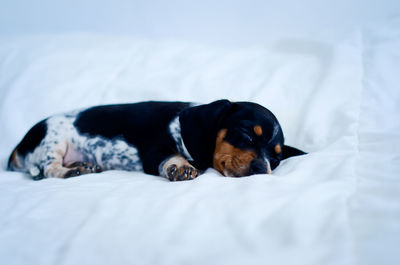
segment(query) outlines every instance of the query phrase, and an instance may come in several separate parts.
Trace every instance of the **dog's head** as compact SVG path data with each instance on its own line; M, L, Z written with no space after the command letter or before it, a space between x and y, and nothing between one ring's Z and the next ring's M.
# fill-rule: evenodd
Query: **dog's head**
M306 154L304 152L295 148L285 145L283 133L279 123L274 115L268 110L260 105L249 102L236 102L232 103L227 100L220 100L208 104L190 108L186 110L181 114L180 118L182 129L182 136L187 147L194 160L195 166L201 169L209 167L211 165L222 174L226 176L237 177L266 173L270 174L280 163L280 161L289 157L299 155Z

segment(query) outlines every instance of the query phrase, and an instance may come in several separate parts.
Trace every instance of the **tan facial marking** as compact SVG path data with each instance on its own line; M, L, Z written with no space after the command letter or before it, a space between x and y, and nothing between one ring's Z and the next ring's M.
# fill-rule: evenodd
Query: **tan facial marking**
M277 154L280 154L281 152L281 145L279 144L277 144L274 149Z
M232 176L236 175L243 176L247 174L251 162L256 156L254 152L244 150L237 148L225 141L224 141L227 131L226 129L221 129L218 134L216 141L216 146L214 154L213 163L213 167L217 170L222 174L226 176Z
M257 125L253 127L254 131L257 136L261 136L263 132L262 129L263 128L259 125Z

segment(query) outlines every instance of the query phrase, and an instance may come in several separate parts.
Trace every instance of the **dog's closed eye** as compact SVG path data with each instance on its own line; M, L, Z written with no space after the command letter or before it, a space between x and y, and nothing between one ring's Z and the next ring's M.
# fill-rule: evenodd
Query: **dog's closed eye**
M240 128L239 131L240 135L246 140L252 143L254 141L251 131L250 131L245 128Z

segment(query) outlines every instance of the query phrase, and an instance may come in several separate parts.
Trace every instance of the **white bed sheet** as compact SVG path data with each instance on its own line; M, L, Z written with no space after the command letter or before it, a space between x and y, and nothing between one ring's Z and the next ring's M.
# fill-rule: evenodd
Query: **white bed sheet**
M116 37L81 34L3 38L0 43L0 157L2 165L0 176L0 264L18 264L306 264L400 264L398 249L400 241L400 121L399 116L400 22L393 20L383 24L356 32L351 39L333 43L291 39L279 40L267 46L236 49L226 49L172 41L156 42L124 37ZM237 179L223 177L211 169L194 181L171 183L159 177L133 172L111 171L64 180L50 179L34 182L22 174L4 171L7 158L12 149L34 123L50 114L97 104L150 100L181 100L205 102L222 98L256 101L271 109L281 122L287 143L308 151L308 155L289 159L270 175L259 175Z

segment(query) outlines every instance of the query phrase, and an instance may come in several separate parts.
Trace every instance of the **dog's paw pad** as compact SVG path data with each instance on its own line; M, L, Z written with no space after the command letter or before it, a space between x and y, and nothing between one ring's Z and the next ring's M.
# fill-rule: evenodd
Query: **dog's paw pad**
M171 164L167 169L167 178L171 181L177 181L190 180L196 178L199 174L197 170L193 167L185 165L180 167L174 164Z
M76 165L80 165L74 168L73 168L67 172L64 176L64 178L74 177L85 174L96 173L102 172L102 168L98 165L94 165L90 163L86 162L79 162L79 164L75 163L73 164Z
M98 165L94 165L92 168L92 172L94 173L98 173L102 172L102 168Z
M77 176L81 175L81 170L80 172L79 168L74 168L76 169L72 169L68 171L67 172L64 176L64 178L76 177Z

